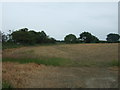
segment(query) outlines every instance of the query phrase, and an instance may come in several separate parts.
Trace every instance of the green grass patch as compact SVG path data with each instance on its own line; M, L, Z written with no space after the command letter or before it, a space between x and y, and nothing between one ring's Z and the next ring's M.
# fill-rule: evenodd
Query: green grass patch
M24 64L27 63L34 63L47 65L58 66L66 66L70 64L68 63L72 62L68 59L60 58L46 58L42 59L34 58L3 58L2 61L5 62L9 61L10 62L16 62Z
M9 89L13 88L10 84L4 81L2 83L2 89L6 88Z
M109 65L112 66L120 66L120 62L116 60L114 60L110 62Z
M71 63L71 66L78 67L97 67L95 66L100 67L109 67L116 66L120 66L119 62L116 60L111 61L107 62L101 62L90 60L88 61L78 61L80 62L75 61Z
M120 66L120 63L119 65L118 61L114 60L115 61L105 62L93 62L95 61L91 62L93 61L89 62L91 61L87 62L83 61L82 62L74 61L69 59L61 58L52 57L51 59L50 57L48 58L43 57L45 58L41 57L43 58L14 58L6 57L8 58L3 58L2 61L5 62L17 62L22 64L31 63L41 64L55 66L66 66L70 67L68 66L73 67L97 67L95 66L102 67L116 66Z
M16 62L24 64L27 63L34 63L47 65L58 66L63 66L78 67L97 67L95 66L99 67L103 67L116 66L120 66L120 65L117 60L109 61L107 59L107 63L105 60L104 62L102 61L103 62L92 60L87 61L85 60L77 61L73 60L60 57L32 57L32 58L25 56L21 57L15 57L17 58L11 57L3 57L2 60L4 62L8 62L6 61L12 62ZM28 52L22 52L22 54L28 54L33 52L33 50L32 50Z

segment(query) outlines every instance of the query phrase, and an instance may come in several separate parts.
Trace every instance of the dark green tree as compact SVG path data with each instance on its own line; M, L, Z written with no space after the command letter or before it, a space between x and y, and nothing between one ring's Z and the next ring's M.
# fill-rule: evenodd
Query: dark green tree
M28 29L26 28L22 28L24 29L20 29L17 31L12 32L11 37L12 37L12 41L16 42L14 43L28 44L35 44L48 43L54 43L57 41L53 38L49 38L45 32L44 31L38 32L37 32L33 30L28 31Z
M21 29L17 31L15 31L11 34L12 36L13 41L17 43L26 44L31 44L31 38L32 38L29 33L27 28L23 28L25 29Z
M99 42L99 39L95 36L88 32L83 32L82 34L81 32L79 39L83 41L85 43L95 43Z
M99 43L99 39L95 36L92 36L92 40L91 43Z
M31 41L31 45L32 44L38 43L37 42L39 38L39 37L38 33L33 30L32 30L30 31L29 32L29 36Z
M0 30L0 44L2 41L2 32Z
M28 28L21 28L23 29L19 29L19 31L27 32L28 30Z
M68 43L76 43L77 38L76 37L74 34L68 34L70 35L66 35L64 39L65 42Z
M38 33L38 43L46 43L47 41L47 37L48 37L46 33L43 31L39 32Z
M50 39L48 36L47 43L56 43L56 39L51 37Z
M120 37L120 35L118 34L110 33L109 35L108 33L106 40L109 42L118 42Z

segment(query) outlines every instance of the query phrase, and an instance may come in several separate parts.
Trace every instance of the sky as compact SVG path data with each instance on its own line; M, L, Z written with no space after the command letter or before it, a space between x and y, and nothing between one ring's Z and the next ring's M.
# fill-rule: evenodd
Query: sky
M89 32L98 37L99 39L104 40L106 39L106 35L110 33L118 33L118 3L116 2L44 2L46 3L39 2L35 2L29 3L31 2L17 3L13 2L7 3L3 2L5 3L0 4L0 7L2 7L2 15L0 15L0 19L2 18L2 22L0 21L2 24L2 32L6 32L6 33L10 30L17 30L23 28L28 28L29 30L42 31L42 30L46 32L49 36L57 39L58 40L63 40L66 35L71 34L75 34L78 38L80 33L85 32L83 31ZM0 11L1 13L1 8Z
M2 30L2 3L0 3L0 30Z

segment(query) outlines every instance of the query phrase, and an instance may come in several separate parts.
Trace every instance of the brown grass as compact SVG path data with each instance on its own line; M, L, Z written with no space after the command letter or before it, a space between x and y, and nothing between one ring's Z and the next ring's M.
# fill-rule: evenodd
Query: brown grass
M65 58L70 59L74 62L79 64L80 63L94 63L92 64L101 63L105 63L105 64L109 62L116 61L118 60L118 44L65 44L67 45L62 45L46 46L30 47L26 47L11 49L7 49L3 51L3 58L6 57L22 58L26 57L33 58L48 58L52 57Z
M13 87L22 88L79 88L81 87L86 88L84 87L91 88L89 87L96 88L102 88L117 87L118 83L117 82L118 78L117 77L118 71L118 67L70 67L59 67L47 66L39 64L31 63L26 64L22 64L10 62L4 62L3 65L3 80L4 80L10 83ZM74 65L76 65L80 63L89 63L93 62L98 63L106 63L110 62L114 60L118 61L118 44L68 44L64 45L45 46L29 47L24 47L12 49L7 49L3 51L3 59L4 57L21 58L25 57L34 58L41 58L46 57L48 58L53 57L57 57L66 58L71 60L76 63L78 63Z
M90 67L92 68L86 67L79 67L81 68L75 67L57 67L49 66L39 65L34 63L22 64L10 62L4 62L3 65L3 80L6 81L12 85L12 87L19 88L87 88L91 87L96 88L112 88L117 87L117 73L119 72L110 68L103 68L95 67L97 68ZM96 80L98 79L100 78L103 80L97 80L99 81L97 84L95 80L95 85L94 84L94 80L93 83L90 83L91 79L95 79ZM115 86L113 85L116 84Z

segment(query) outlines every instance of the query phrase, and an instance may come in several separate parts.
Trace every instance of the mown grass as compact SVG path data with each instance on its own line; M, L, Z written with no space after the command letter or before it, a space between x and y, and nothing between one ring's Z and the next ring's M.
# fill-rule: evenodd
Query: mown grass
M61 58L56 58L52 57L54 58L46 58L42 59L34 58L3 58L2 61L5 62L9 61L10 62L16 62L24 64L29 63L34 63L47 65L58 66L65 66L69 65L69 64L71 61L67 59Z

